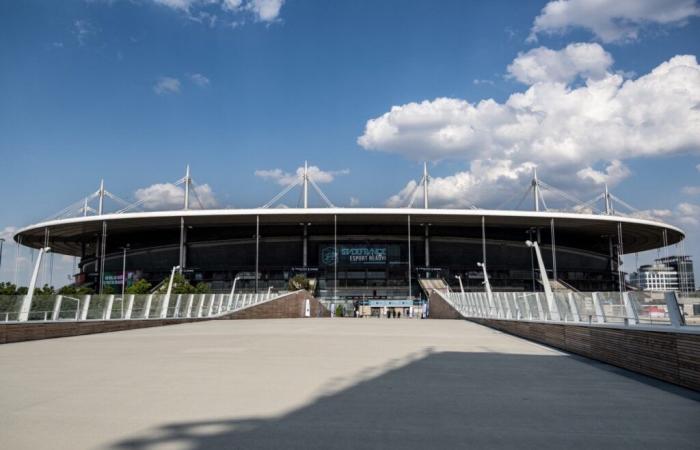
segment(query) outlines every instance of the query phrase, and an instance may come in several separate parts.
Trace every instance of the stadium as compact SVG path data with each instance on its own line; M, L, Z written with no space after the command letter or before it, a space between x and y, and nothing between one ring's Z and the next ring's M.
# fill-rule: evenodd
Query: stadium
M321 299L372 300L418 299L428 287L462 284L465 291L482 291L485 272L494 291L537 291L542 289L533 249L525 245L526 240L537 241L553 288L587 291L615 291L625 287L620 256L676 244L684 239L683 231L669 224L613 213L611 206L613 196L606 191L602 196L606 208L601 212L539 211L544 198L541 191L546 185L535 176L529 190L533 196L533 211L472 209L433 209L428 205L429 177L426 167L420 183L424 196L421 208L335 208L304 169L298 181L289 186L268 204L256 209L192 209L189 197L196 194L189 172L178 182L185 190L183 209L170 211L132 211L139 206L122 201L102 187L81 203L74 218L65 209L62 216L20 229L13 238L22 245L37 249L50 246L52 252L79 258L76 284L88 286L99 292L108 285L121 285L124 274L127 285L142 277L156 286L176 265L191 282L206 282L213 292L228 292L236 279L240 291L286 290L291 280L301 275L308 281L311 290ZM294 208L269 207L297 185L303 190L303 207ZM314 188L329 207L308 207L308 187ZM129 206L107 214L102 204L109 197ZM88 205L92 200L99 202L96 210ZM485 262L486 270L476 266Z

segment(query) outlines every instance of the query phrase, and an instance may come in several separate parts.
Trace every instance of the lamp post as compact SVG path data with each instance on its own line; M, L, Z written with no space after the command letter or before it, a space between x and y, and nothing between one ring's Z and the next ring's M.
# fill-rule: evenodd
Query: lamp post
M560 316L558 308L555 302L553 294L541 253L538 243L528 240L524 243L529 247L534 249L537 259L540 272L541 281L545 292L545 295L550 313L551 320L556 321L560 321Z
M121 291L122 297L125 295L126 273L126 257L127 251L130 247L130 244L126 244L125 246L120 248L123 250L123 254L122 275L122 287Z

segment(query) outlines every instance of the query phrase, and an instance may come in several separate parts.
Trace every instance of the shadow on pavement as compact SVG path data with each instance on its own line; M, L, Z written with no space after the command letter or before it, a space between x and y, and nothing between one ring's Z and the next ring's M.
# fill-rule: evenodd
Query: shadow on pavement
M506 354L443 352L434 353L319 399L284 416L265 419L224 420L169 424L114 444L117 449L136 449L172 447L204 450L226 448L292 449L369 448L423 449L429 448L522 449L603 448L696 448L700 439L700 394L666 384L657 386L648 383L648 378L592 361L564 356L518 355ZM235 399L231 399L232 413L235 413Z

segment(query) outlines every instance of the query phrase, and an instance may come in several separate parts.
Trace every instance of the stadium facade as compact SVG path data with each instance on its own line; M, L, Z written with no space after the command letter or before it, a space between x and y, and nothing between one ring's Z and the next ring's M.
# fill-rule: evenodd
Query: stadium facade
M673 244L684 240L683 231L671 225L655 221L612 214L589 214L565 212L464 209L432 209L428 207L428 171L421 182L424 192L424 208L308 208L308 186L317 187L304 171L298 184L303 190L304 207L294 208L219 209L213 210L191 209L189 202L190 179L189 171L184 179L185 201L183 209L174 211L104 213L102 203L109 193L101 186L97 194L100 208L90 215L87 200L80 216L57 218L23 228L16 233L15 240L23 245L35 248L50 247L53 252L79 257L77 282L99 289L110 284L120 284L123 270L129 282L142 277L155 284L167 276L175 265L193 282L206 282L216 291L228 290L237 276L240 289L284 289L295 275L302 274L312 281L319 297L388 299L420 295L422 280L439 279L453 286L459 286L457 277L461 278L465 290L483 290L484 275L476 262L485 262L492 287L496 290L540 290L538 267L532 249L525 245L525 240L538 241L549 277L561 285L583 291L609 291L619 289L623 273L620 256ZM535 177L534 190L535 209L538 209L538 185Z

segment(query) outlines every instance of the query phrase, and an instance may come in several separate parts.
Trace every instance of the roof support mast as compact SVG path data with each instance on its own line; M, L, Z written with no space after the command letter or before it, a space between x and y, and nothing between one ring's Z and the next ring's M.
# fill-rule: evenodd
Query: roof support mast
M309 179L308 174L308 165L307 161L304 162L303 181L303 206L305 209L308 208L308 183Z
M184 191L185 189L184 201L184 205L183 209L188 211L189 207L189 201L190 187L191 181L190 172L190 168L189 163L186 167L186 172L184 180L184 186L185 184Z
M104 180L101 180L100 185L100 187L98 193L99 198L98 215L102 215L103 213L104 198L105 194L104 184Z
M427 167L427 162L424 162L423 173L423 179L424 201L424 208L427 209L429 208L429 199L428 201L429 193L429 177Z
M532 183L534 198L534 207L536 212L540 212L539 200L540 194L539 189L539 181L537 175L537 171L536 166L533 170L533 178Z

